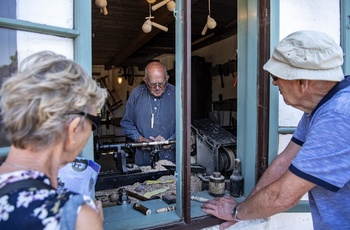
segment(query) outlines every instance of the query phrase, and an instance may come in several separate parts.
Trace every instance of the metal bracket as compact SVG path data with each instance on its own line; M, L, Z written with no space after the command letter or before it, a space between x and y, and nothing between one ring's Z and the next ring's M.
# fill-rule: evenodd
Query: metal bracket
M178 182L178 174L175 170L174 173L175 181Z
M173 15L176 21L177 18L177 11L175 10L173 11Z

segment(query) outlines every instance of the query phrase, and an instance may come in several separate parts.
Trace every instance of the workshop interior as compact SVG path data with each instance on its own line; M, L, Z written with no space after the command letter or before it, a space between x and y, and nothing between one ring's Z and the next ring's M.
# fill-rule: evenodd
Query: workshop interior
M157 199L162 201L167 209L162 211L168 212L176 201L175 181L176 165L167 161L152 161L151 166L138 166L134 164L134 156L135 148L149 147L155 155L163 145L168 145L170 141L142 143L134 143L125 137L119 123L123 116L126 103L133 89L142 83L144 75L144 68L151 61L159 61L167 67L170 83L176 86L175 51L175 1L146 0L131 3L119 1L122 5L109 1L106 7L102 4L93 7L92 22L93 28L92 49L93 68L92 75L109 93L108 99L100 114L102 118L102 125L94 133L94 159L101 167L96 186L96 198L102 200L105 207L128 205L148 216L150 209L141 205L134 205L140 202ZM191 195L191 199L200 203L210 198L230 194L235 197L241 197L243 193L243 178L241 172L241 161L237 158L236 147L237 125L237 46L235 38L237 31L237 6L235 0L211 0L207 1L192 1L192 24L191 93L191 151L185 154L191 154ZM207 47L224 46L230 47L228 52L213 55ZM119 11L127 12L134 11L132 18L127 18L130 13L123 14ZM124 31L118 34L111 31ZM132 38L127 41L125 37ZM118 24L113 20L118 20Z
M165 65L170 78L168 82L178 87L176 80L175 55L175 36L177 31L175 20L177 16L175 0L139 0L135 1L113 0L92 0L91 40L92 44L92 77L102 87L108 90L108 99L98 115L102 117L100 126L93 133L93 159L100 167L95 186L94 197L102 202L105 216L104 229L152 229L154 225L159 226L182 220L174 213L179 196L176 192L177 173L175 164L165 160L158 160L157 154L164 145L176 145L176 140L157 141L144 143L134 143L123 134L120 123L125 111L125 106L133 89L143 83L145 66L152 61L158 61ZM191 104L191 130L190 151L182 154L191 156L190 180L191 218L201 217L205 215L200 209L200 205L209 199L230 194L237 198L242 197L244 192L244 180L242 176L241 159L237 158L237 83L239 79L237 72L237 0L191 0L191 68L190 81L191 95L188 99ZM150 166L139 166L134 163L135 149L146 147L152 149L152 162ZM89 161L78 161L73 163L74 169L82 171L89 166ZM17 62L11 62L10 66L1 66L0 70L15 72L17 68ZM4 139L0 146L4 147L9 145ZM134 222L142 216L140 224ZM156 218L146 219L156 214ZM16 53L13 57L13 61L17 59Z

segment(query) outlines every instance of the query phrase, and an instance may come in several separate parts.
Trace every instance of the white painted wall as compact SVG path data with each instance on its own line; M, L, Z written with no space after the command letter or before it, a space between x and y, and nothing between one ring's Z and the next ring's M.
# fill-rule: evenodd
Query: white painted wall
M339 44L340 38L340 15L339 0L280 0L280 40L289 34L298 30L316 30L330 34ZM296 126L302 114L302 112L293 108L290 106L286 106L280 94L279 103L279 126Z
M237 50L237 36L233 36L219 42L201 49L197 50L192 53L193 56L197 56L204 57L206 62L210 63L214 66L228 62L230 60L236 60ZM229 76L223 76L224 88L221 87L221 78L219 74L212 76L212 101L219 101L219 94L223 94L223 99L232 99L237 98L237 87L234 86L234 78L229 73Z
M339 44L340 40L340 15L339 0L280 0L280 40L287 36L289 34L298 30L315 30L324 32L330 34ZM301 111L285 104L281 95L279 95L279 126L296 127L300 118L303 115ZM282 151L289 141L292 135L279 135L279 151Z
M17 19L19 19L37 23L40 23L48 25L61 27L73 29L73 0L59 0L61 1L53 0L17 0Z

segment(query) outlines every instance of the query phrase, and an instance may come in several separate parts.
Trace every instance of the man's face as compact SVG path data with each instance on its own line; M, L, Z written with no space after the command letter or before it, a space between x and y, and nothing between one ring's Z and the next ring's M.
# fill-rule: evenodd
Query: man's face
M301 102L301 100L300 96L302 96L301 93L300 89L298 84L299 80L286 80L279 78L274 77L274 79L272 83L273 85L278 86L280 93L283 97L284 100L287 105L290 105L298 109Z
M160 97L165 91L168 78L168 76L164 76L164 71L160 71L159 69L153 69L153 71L150 71L148 74L148 79L145 79L146 83L151 95L152 95L155 97Z

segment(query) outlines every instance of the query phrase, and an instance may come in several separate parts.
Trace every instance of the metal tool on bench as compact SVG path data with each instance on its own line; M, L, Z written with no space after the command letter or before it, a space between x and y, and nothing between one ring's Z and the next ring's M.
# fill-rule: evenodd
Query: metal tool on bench
M194 173L206 173L206 168L200 165L191 165L190 168L191 172ZM171 171L175 172L176 170L176 165L161 165L165 168L170 171Z
M97 159L100 157L101 151L108 151L113 150L113 158L116 162L116 167L123 173L129 173L136 170L129 167L127 167L126 158L128 157L128 153L124 150L128 149L132 151L132 148L153 147L151 149L151 165L153 169L155 166L157 161L159 161L159 152L162 148L162 146L166 145L175 144L176 141L174 140L157 141L151 142L129 143L115 143L103 144L99 143L99 139L95 137L95 147L94 152ZM140 172L140 169L135 171Z
M117 204L120 205L130 204L131 202L131 201L128 196L128 192L123 188L122 188L118 190L119 195L119 199L117 200Z

